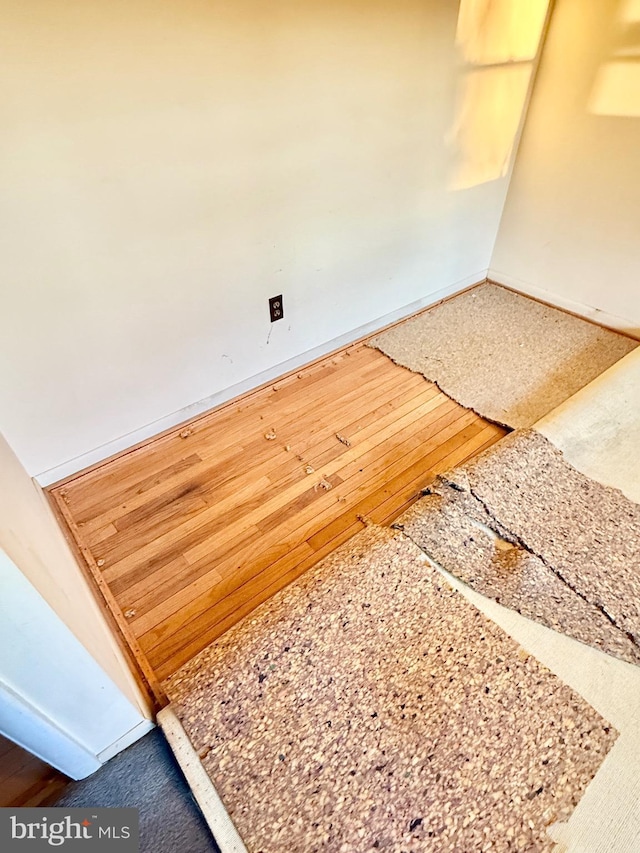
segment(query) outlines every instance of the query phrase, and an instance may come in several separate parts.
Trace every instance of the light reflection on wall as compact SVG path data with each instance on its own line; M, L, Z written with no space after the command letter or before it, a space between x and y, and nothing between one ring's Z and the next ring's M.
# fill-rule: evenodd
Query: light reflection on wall
M456 41L465 62L484 65L526 60L533 60L536 56L548 6L548 0L461 0L456 36Z
M502 177L508 170L515 140L521 123L549 4L548 0L461 0L456 36L456 40L464 66L459 86L457 111L451 134L451 141L455 149L455 166L451 184L454 190L464 189Z
M589 108L592 113L605 116L640 117L640 0L623 0L618 17L618 27L610 60L601 66L596 77L591 95Z

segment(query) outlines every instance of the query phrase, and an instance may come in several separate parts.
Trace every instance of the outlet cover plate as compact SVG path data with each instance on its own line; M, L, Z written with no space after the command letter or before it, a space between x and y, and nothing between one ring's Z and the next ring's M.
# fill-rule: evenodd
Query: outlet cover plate
M269 299L269 305L271 323L284 318L282 295L278 295Z

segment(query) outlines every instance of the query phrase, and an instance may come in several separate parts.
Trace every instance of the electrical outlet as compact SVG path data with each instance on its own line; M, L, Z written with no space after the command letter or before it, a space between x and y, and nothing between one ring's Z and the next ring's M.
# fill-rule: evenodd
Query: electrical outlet
M283 310L283 306L282 295L278 295L269 299L269 303L270 317L272 323L283 318L284 315Z

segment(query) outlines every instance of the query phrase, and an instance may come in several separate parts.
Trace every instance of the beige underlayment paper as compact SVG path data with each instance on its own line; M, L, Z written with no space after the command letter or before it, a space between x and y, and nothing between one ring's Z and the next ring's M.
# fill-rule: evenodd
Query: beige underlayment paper
M548 830L564 825L614 743L617 732L592 707L455 591L407 537L372 525L217 640L165 683L173 707L249 851L268 853L326 851L420 850L457 851L551 851L554 845Z
M379 349L398 364L422 374L459 403L496 422L514 428L531 426L639 345L636 341L492 284L487 283L453 298L374 337L368 344Z
M628 498L640 504L640 348L636 348L595 380L536 424L535 429L543 434L562 452L565 459L584 474L604 484L619 488Z

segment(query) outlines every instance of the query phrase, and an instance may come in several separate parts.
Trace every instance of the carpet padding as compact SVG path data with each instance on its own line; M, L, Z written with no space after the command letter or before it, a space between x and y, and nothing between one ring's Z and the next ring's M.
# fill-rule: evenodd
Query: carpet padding
M423 375L456 401L495 422L512 427L529 427L638 346L636 341L492 284L485 284L445 302L378 335L369 342L397 363Z
M405 536L371 526L237 625L168 680L165 685L177 713L249 851L308 853L312 851L435 850L547 851L553 848L546 827L569 816L615 739L616 733L583 699L542 666L453 589Z
M440 476L423 499L397 520L397 525L434 560L475 589L535 620L632 663L640 664L640 507L617 490L594 481L574 469L545 437L534 431L517 431L474 460Z

